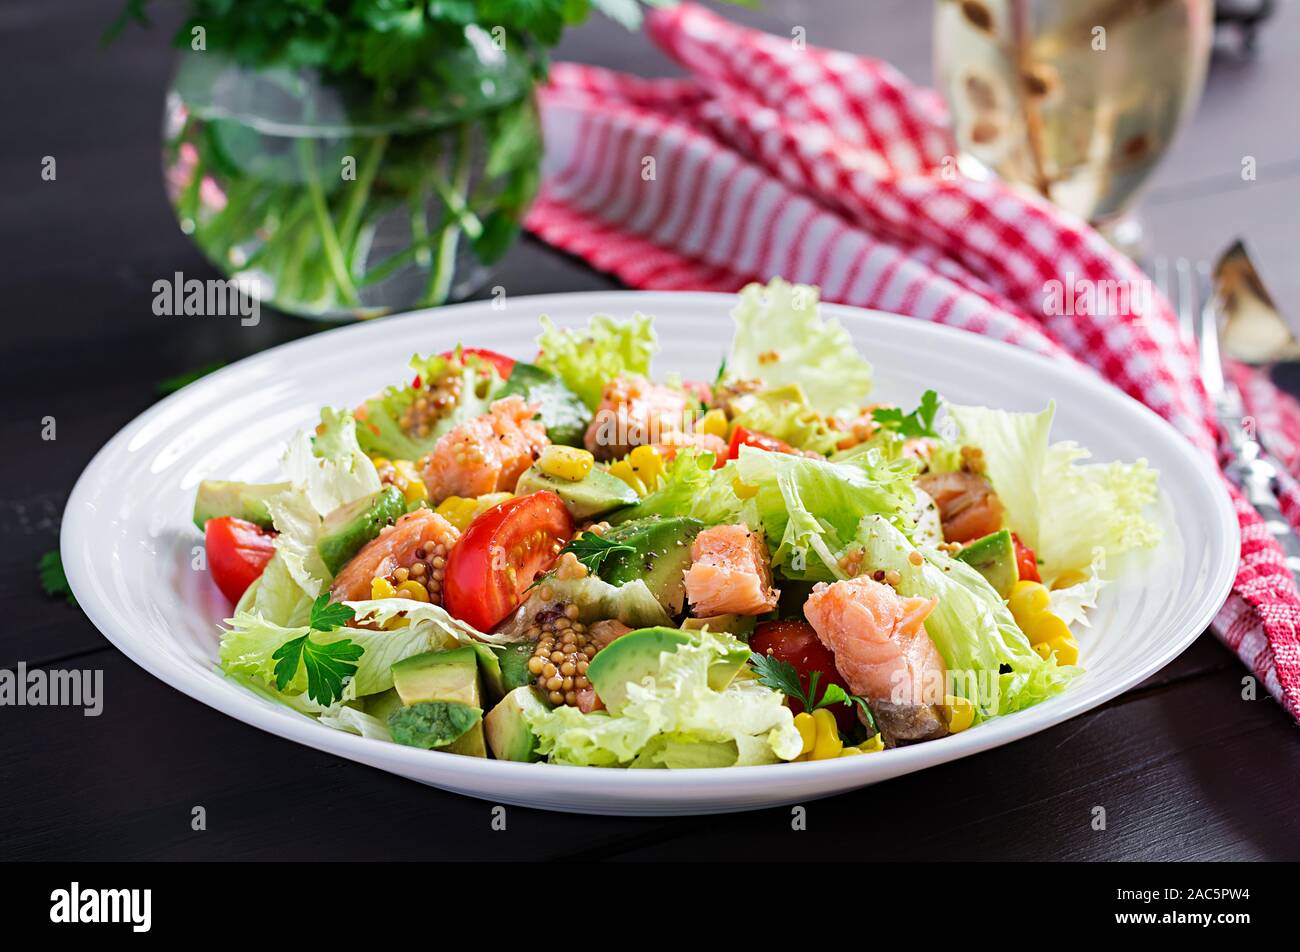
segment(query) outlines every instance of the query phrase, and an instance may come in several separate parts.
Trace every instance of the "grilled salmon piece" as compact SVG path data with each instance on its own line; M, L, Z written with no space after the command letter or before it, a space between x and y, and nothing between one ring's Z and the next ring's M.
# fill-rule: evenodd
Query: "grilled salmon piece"
M601 401L585 434L584 444L598 459L609 460L621 458L637 445L673 447L695 446L720 454L725 452L726 444L718 436L694 432L693 423L699 403L697 397L688 391L654 383L641 376L632 375L613 379L605 385Z
M685 574L685 589L693 614L702 617L725 614L756 615L774 610L780 593L773 588L767 549L761 534L752 531L743 525L720 525L704 529L697 534L692 546L692 564Z
M432 450L421 462L422 476L434 504L450 496L474 497L496 492L513 491L520 476L534 462L549 443L544 426L533 418L537 411L537 405L526 403L520 396L511 396L494 402L488 412L461 423L443 435Z
M958 472L934 473L919 476L916 482L938 505L945 541L963 543L977 539L1001 529L1004 509L991 484L985 476L963 471Z
M372 580L376 578L390 579L398 568L412 569L418 563L423 567L409 576L427 588L432 602L441 604L441 582L447 554L459 537L459 531L441 516L426 508L419 508L398 518L394 524L381 530L380 534L365 545L337 574L331 587L332 600L370 600Z
M922 625L937 603L937 599L902 597L890 586L863 575L844 581L815 584L803 612L824 645L834 653L836 667L855 693L867 700L883 734L889 741L930 739L948 733L942 708L946 679L945 662Z

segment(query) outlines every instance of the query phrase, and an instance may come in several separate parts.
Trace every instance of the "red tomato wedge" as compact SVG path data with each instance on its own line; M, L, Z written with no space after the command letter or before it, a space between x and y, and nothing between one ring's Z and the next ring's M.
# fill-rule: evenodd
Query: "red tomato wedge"
M1033 550L1023 544L1016 534L1012 532L1012 538L1015 552L1019 580L1041 582L1041 576L1038 568L1036 556Z
M551 566L560 550L572 536L574 528L572 517L556 493L543 491L510 499L484 512L474 519L449 553L444 580L444 606L451 615L485 632L496 626L519 605L536 577Z
M801 686L807 691L811 672L821 671L815 700L819 700L828 684L838 684L848 695L853 692L836 667L833 653L820 641L811 624L800 620L782 620L760 623L750 638L750 650L791 664L798 674ZM828 705L842 732L849 733L857 722L856 706ZM797 714L803 711L803 705L791 697L789 704L792 711Z
M715 468L720 468L728 460L738 459L741 446L749 446L771 452L790 454L794 452L794 448L784 441L760 432L750 430L743 426L736 426L732 432L726 455L715 462Z
M264 531L253 523L231 517L209 519L205 525L205 542L207 563L214 582L232 603L238 602L252 582L259 577L274 553L274 533Z
M476 356L481 360L494 366L503 380L508 379L516 362L515 359L486 348L461 348L461 354L467 356L472 355ZM453 350L443 352L440 356L450 359L454 357L456 352Z

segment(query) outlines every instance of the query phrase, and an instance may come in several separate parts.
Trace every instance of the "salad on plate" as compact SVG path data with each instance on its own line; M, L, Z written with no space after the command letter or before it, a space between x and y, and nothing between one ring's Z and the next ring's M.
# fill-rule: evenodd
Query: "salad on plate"
M856 756L960 733L1065 692L1086 663L1086 623L1117 555L1154 546L1160 532L1147 514L1157 498L1157 475L1144 461L1097 463L1076 443L1050 441L1053 407L1030 414L946 403L935 388L904 407L871 401L873 371L841 325L820 315L816 290L778 280L739 293L733 342L713 381L650 375L657 344L651 318L593 316L585 329L559 328L544 316L530 363L472 346L413 359L405 376L351 410L324 408L317 427L290 440L277 483L205 480L198 488L194 514L214 582L234 606L220 636L221 672L330 728L444 754L569 765L638 768L728 767Z

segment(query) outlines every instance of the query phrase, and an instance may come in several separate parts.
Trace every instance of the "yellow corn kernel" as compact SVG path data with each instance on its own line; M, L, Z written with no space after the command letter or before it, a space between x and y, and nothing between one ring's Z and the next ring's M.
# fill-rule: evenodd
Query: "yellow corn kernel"
M376 469L381 469L390 464L390 460L385 457L371 455L371 460Z
M803 745L800 754L808 754L813 750L816 739L816 723L812 716L806 712L802 712L794 716L794 725L803 740Z
M856 747L852 746L848 746L842 748L837 757L846 757L860 755L865 752Z
M1077 664L1079 657L1079 645L1072 635L1056 636L1046 643L1056 656L1057 663L1061 665L1072 665Z
M1017 622L1022 625L1030 618L1048 610L1050 603L1049 591L1041 583L1022 580L1015 584L1008 599L1008 605Z
M1069 627L1060 617L1049 611L1045 611L1028 619L1021 626L1032 645L1052 641L1059 638L1069 638L1071 634Z
M741 499L747 499L752 498L758 494L758 488L744 484L739 478L733 479L733 489L737 497Z
M1041 658L1046 660L1050 657L1052 650L1051 645L1046 642L1042 642L1037 644L1033 644L1032 647Z
M581 481L590 473L594 464L594 456L586 450L552 443L544 449L537 463L539 470L550 476L572 482Z
M821 708L811 713L816 725L816 739L809 759L816 760L830 759L838 756L843 746L842 742L839 736L837 724L831 711L825 708Z
M653 489L658 483L664 471L664 461L661 455L655 447L647 445L635 447L627 457L633 473L649 490Z
M417 466L411 460L395 460L392 464L398 477L397 483L403 491L404 497L408 503L417 503L428 499L429 493Z
M943 707L943 713L950 733L958 733L965 730L971 726L974 720L975 712L975 705L968 699L953 695L946 695Z
M609 467L608 472L628 485L640 496L644 497L648 491L646 486L636 475L630 462L625 458L614 463Z
M864 753L882 752L885 748L882 735L878 733L857 746L857 748Z
M725 439L728 432L728 420L722 409L714 408L705 413L700 419L695 427L697 431L705 434L712 435Z
M441 516L463 533L477 513L478 499L450 496L443 500L435 509L435 513Z
M392 598L397 596L397 589L385 578L377 577L372 579L371 588L371 599L377 599Z
M1061 574L1052 582L1051 589L1058 590L1070 587L1088 581L1088 575L1082 572L1075 570L1071 570Z
M401 583L397 587L397 591L402 597L428 603L429 597L428 592L425 586L413 580L409 580Z

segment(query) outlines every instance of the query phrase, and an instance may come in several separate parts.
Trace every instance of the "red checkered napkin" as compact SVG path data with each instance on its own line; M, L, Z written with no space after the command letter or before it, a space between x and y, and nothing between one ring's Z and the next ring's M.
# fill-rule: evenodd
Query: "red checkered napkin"
M1163 299L1134 295L1126 314L1052 314L1043 306L1049 282L1141 281L1144 275L1094 231L1037 198L956 175L944 104L933 91L913 86L888 64L829 50L796 48L788 39L743 28L690 4L654 12L648 25L653 40L689 72L688 79L648 80L582 65L556 64L542 99L548 150L545 186L525 224L541 238L638 288L731 291L774 275L820 286L824 299L905 314L987 335L1064 360L1080 361L1156 411L1207 453L1217 452L1213 415L1170 307ZM1239 577L1213 628L1289 711L1300 720L1300 600L1281 553L1253 508L1232 489L1243 538ZM1289 520L1300 526L1300 406L1250 370L1233 368L1264 441L1293 468L1282 501Z

